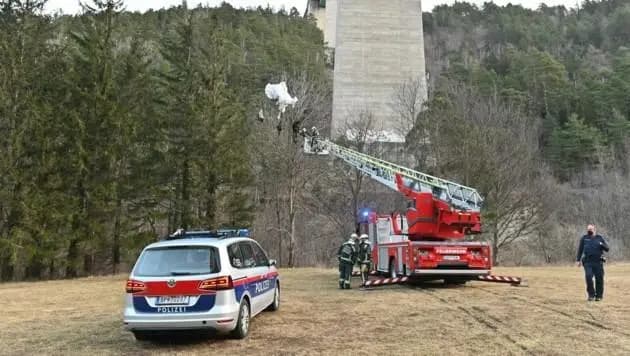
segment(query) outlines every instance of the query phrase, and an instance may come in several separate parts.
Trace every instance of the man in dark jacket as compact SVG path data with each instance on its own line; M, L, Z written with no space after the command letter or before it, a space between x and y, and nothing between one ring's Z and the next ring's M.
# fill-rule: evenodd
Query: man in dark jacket
M577 255L577 266L583 265L585 273L587 292L589 301L595 300L599 301L603 298L604 284L603 251L609 251L609 246L601 235L595 233L595 226L591 224L587 226L587 234L580 239ZM593 276L595 279L595 289L593 286Z

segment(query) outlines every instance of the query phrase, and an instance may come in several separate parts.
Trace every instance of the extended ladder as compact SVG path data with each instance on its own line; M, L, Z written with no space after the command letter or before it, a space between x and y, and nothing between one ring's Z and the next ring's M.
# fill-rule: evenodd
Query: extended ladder
M304 147L305 153L324 155L330 154L340 159L377 181L394 190L398 190L395 179L396 174L400 174L407 185L417 191L430 192L438 199L449 202L455 208L467 211L479 212L483 200L476 189L458 184L454 182L429 175L352 150L336 144L326 139L321 139L316 135L305 135L305 142Z

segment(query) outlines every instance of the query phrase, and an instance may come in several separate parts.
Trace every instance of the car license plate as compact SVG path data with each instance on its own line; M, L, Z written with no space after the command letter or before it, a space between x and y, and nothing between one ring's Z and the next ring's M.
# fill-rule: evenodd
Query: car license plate
M159 296L156 305L188 305L189 303L189 296Z
M451 261L455 260L459 260L460 258L460 256L456 255L444 255L443 258L445 260L451 260Z

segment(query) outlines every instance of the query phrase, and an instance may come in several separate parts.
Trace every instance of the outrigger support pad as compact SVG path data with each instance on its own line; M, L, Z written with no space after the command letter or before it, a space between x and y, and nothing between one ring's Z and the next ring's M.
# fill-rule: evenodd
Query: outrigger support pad
M528 280L520 277L503 276L487 275L480 275L482 276L477 276L477 280L481 281L497 283L505 283L509 284L513 286L528 287Z

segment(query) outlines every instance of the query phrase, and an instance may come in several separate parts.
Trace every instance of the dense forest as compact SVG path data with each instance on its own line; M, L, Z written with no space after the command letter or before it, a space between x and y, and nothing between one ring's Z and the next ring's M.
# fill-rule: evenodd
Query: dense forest
M587 221L598 223L602 233L613 241L615 257L628 257L630 246L627 224L621 213L629 208L630 178L630 0L583 1L579 8L549 7L543 4L536 10L510 5L501 7L489 2L480 7L464 2L438 7L423 16L430 99L426 110L420 113L412 134L407 139L409 150L414 151L420 167L429 166L441 175L455 177L478 188L486 198L484 213L486 236L510 263L528 263L569 261L574 252L576 236L581 234ZM427 157L441 157L436 164L427 164ZM417 145L429 136L430 145Z
M47 16L42 11L45 1L8 1L0 2L0 226L0 268L2 279L69 277L88 274L117 272L120 266L133 261L142 246L177 227L248 226L252 224L254 176L249 157L253 117L265 84L306 72L314 83L325 75L322 34L311 21L304 20L297 11L274 13L268 8L242 12L231 7L187 9L186 4L166 10L141 14L125 12L123 1L87 1L81 16Z
M46 15L42 10L46 0L0 0L0 276L2 280L57 278L117 272L127 269L145 244L180 227L249 226L270 254L288 266L331 264L337 244L352 228L358 206L375 206L370 185L360 175L303 157L294 133L298 127L325 126L330 118L331 92L330 64L323 37L313 18L301 16L297 10L274 12L270 9L238 10L226 4L218 8L180 6L141 14L124 11L123 0L90 0L78 16ZM481 8L465 3L437 7L423 16L430 99L421 112L412 111L413 127L407 138L406 150L420 169L474 186L486 197L483 238L491 240L503 263L551 263L571 260L577 237L586 222L594 222L611 241L614 257L630 257L630 225L622 215L630 206L630 0L581 3L579 9L542 6L536 10L486 3ZM288 125L278 131L275 114L261 91L266 83L286 80L292 93L300 99L297 106L286 113ZM345 142L357 149L374 152L375 148L360 142ZM363 128L369 129L369 113L361 113ZM264 123L255 118L261 107L267 114ZM396 206L396 201L384 202L379 194L379 205Z
M598 163L614 164L624 172L628 171L626 139L629 133L630 103L630 2L626 0L614 0L600 2L586 1L577 9L541 6L535 11L516 6L499 7L489 2L481 8L464 2L448 6L439 6L424 16L424 28L428 43L426 50L431 75L435 78L443 76L472 85L484 95L496 95L527 112L542 119L540 146L559 178L565 181L577 173ZM609 154L613 155L610 160L601 157Z

